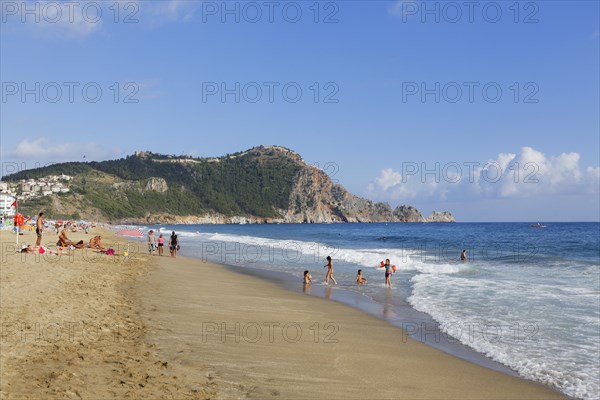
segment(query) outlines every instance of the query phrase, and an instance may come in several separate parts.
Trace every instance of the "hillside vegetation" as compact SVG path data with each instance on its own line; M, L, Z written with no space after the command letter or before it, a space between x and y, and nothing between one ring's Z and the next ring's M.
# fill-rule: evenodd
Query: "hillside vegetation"
M68 203L75 205L81 217L96 213L95 208L109 221L145 217L155 214L163 214L179 216L198 215L214 212L228 216L241 215L251 215L259 217L280 217L281 210L287 209L290 195L296 176L303 166L300 157L287 149L271 147L258 147L245 152L214 159L186 158L145 153L132 155L122 159L98 162L55 164L33 170L26 170L3 178L7 181L42 177L52 175L66 174L74 177L70 184L71 194L57 196L59 205L49 212L65 218L73 216L59 212L61 203L66 209ZM47 207L56 202L45 197L21 203L22 210L34 213L40 208ZM160 188L151 188L155 182Z

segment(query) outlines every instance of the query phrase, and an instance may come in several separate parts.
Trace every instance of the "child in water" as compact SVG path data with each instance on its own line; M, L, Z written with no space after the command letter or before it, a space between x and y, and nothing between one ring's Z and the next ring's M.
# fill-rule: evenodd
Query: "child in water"
M303 283L306 284L311 284L312 282L312 278L310 272L307 270L305 270L304 273Z
M333 276L333 269L332 260L331 256L327 256L326 259L328 263L324 267L328 268L326 275L326 285L330 284L329 283L329 279L331 278L331 279L336 286L337 284L337 282Z
M386 285L391 288L391 278L393 271L392 265L391 264L390 259L386 259L385 263L383 266L384 269L385 267L385 285Z
M355 281L356 282L359 284L363 284L367 282L367 278L366 280L362 275L362 269L359 269L356 276Z

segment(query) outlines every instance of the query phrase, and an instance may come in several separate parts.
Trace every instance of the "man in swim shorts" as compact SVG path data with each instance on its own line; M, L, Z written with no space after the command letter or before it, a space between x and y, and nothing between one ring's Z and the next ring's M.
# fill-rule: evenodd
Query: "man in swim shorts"
M36 246L40 246L41 244L43 227L44 223L43 219L44 213L40 212L36 222L36 233L37 237L36 242Z

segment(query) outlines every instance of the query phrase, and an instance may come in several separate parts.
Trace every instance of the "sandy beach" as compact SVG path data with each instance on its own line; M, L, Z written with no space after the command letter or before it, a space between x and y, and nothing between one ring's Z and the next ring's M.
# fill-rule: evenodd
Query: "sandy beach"
M147 253L137 253L132 245L129 259L122 256L128 240L94 228L88 236L83 233L68 233L73 241L88 240L93 234L103 234L103 244L114 248L119 256L99 255L90 249L74 251L72 255L15 254L15 235L2 230L2 265L0 271L0 297L2 336L0 356L0 397L4 399L25 398L47 399L54 398L118 399L127 398L210 398L214 393L207 379L200 381L194 390L180 382L166 361L159 357L155 348L144 341L145 329L140 319L138 301L133 294L133 286L138 278L146 274L149 266ZM34 232L27 232L19 238L21 244L32 244L36 241ZM57 233L49 231L44 234L43 244L56 242Z
M2 337L0 363L1 399L24 398L280 398L467 399L547 399L564 397L546 387L472 364L411 340L399 329L362 312L338 303L288 291L261 279L233 272L224 267L187 258L150 257L141 246L126 259L122 254L126 240L103 231L103 242L118 250L116 258L80 250L72 256L47 256L14 254L14 235L2 231L1 304ZM21 243L34 243L34 233L27 233L21 237ZM90 235L72 233L72 240L89 239ZM49 232L42 243L52 242L56 235Z

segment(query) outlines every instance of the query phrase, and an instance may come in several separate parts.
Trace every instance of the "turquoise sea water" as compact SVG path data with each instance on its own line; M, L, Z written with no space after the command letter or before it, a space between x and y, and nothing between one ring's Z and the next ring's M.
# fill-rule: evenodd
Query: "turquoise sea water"
M333 289L355 292L385 306L385 318L403 320L403 326L410 331L411 327L406 318L408 306L431 317L450 340L461 343L512 369L523 377L547 384L573 397L588 399L598 398L600 389L600 223L547 223L545 228L533 228L527 223L458 223L453 224L342 224L320 225L210 225L154 226L167 236L174 230L179 234L184 255L241 267L249 267L289 273L300 281L304 269L312 273L315 288L324 284L326 256L331 254L334 264L334 275L340 285ZM385 288L383 271L376 266L387 257L397 266L392 289ZM356 285L353 280L359 268L368 280L367 285ZM461 249L468 251L468 262L459 262Z

